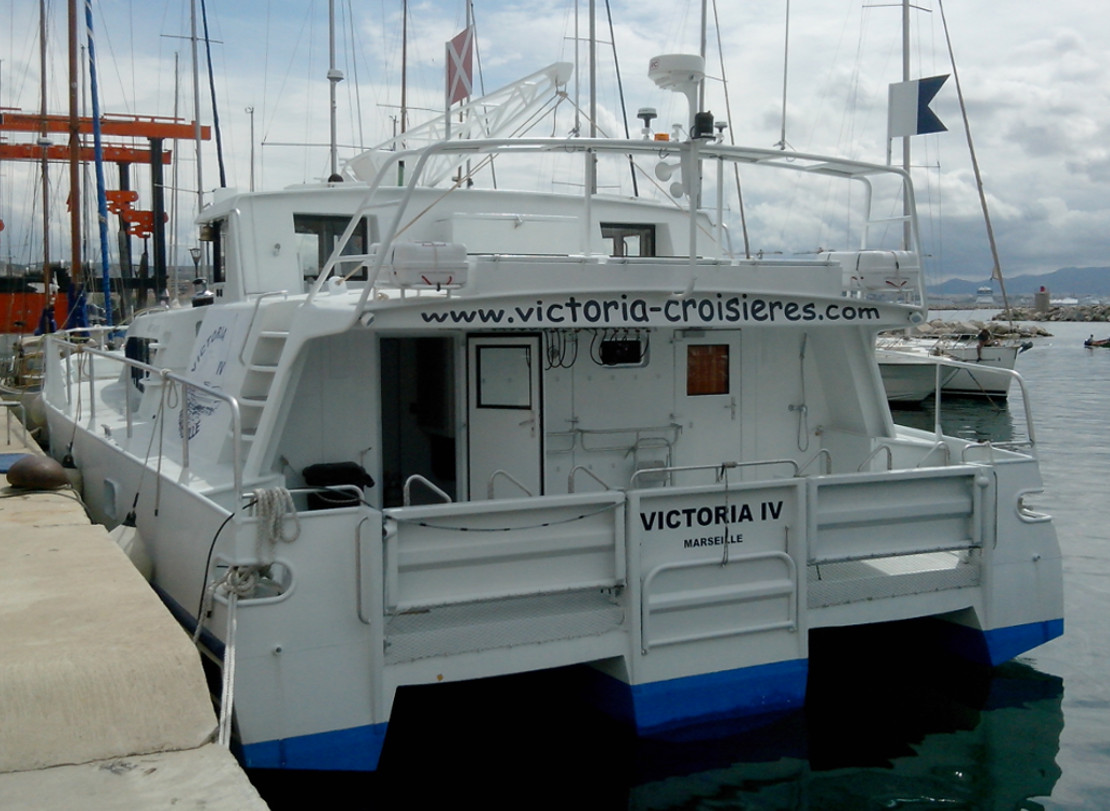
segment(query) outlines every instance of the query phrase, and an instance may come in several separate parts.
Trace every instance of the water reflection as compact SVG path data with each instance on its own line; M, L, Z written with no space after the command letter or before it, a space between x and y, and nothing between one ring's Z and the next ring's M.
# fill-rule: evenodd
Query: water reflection
M941 426L944 434L958 437L971 441L991 441L996 443L1027 440L1024 417L1016 421L1007 400L946 397L941 400ZM935 408L934 400L930 399L917 408L891 408L892 419L897 424L929 431L934 430Z
M1062 725L1063 680L1014 661L993 670L936 658L925 660L905 643L920 636L890 627L814 632L807 711L762 730L696 744L694 751L709 759L732 758L731 762L695 771L673 767L690 762L690 752L650 742L640 742L641 766L671 771L671 775L646 781L632 789L629 807L639 809L731 808L812 811L853 811L894 808L1041 809L1036 798L1049 796L1061 772L1056 762Z
M1062 728L1063 681L1017 661L990 669L923 654L921 629L893 623L865 628L820 630L811 632L811 673L806 709L745 730L732 723L707 725L667 740L636 739L628 729L588 709L573 668L472 682L402 688L378 774L252 773L272 809L301 808L305 793L350 797L350 808L462 807L470 801L485 808L723 809L766 811L868 811L872 809L1039 809L1061 775L1056 762Z

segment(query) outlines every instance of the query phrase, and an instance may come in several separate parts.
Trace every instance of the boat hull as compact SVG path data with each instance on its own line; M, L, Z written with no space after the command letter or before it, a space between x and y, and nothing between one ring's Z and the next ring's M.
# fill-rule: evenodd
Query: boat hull
M1004 399L1008 397L1013 379L1009 372L1013 371L1021 346L1008 344L980 347L975 345L941 344L931 341L903 340L882 342L876 349L888 400L892 402L919 402L935 392L935 381L923 367L928 366L930 372L935 367L934 358L945 358L976 365L977 369L956 368L942 371L942 392L947 395Z
M878 361L884 389L888 402L909 405L918 404L934 394L938 381L944 386L953 376L953 370L942 367L929 358L900 352L893 350L876 349L876 356Z

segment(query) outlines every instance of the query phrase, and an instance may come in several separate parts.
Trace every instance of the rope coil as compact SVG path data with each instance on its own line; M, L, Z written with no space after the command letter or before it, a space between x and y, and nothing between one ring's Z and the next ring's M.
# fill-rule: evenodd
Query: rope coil
M272 549L279 542L292 543L299 537L301 529L298 515L290 493L284 486L265 489L255 489L252 494L254 503L250 513L258 518L257 533L257 548L259 560L272 560Z

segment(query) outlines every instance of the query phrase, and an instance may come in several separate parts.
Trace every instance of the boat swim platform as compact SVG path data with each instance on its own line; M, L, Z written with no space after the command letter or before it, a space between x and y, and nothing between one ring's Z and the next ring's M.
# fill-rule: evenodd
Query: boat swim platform
M197 650L103 527L92 525L71 488L49 491L14 490L3 476L0 494L0 697L0 809L140 809L172 806L248 809L267 807L230 752L212 741L217 722ZM0 424L0 458L9 463L19 455L43 453L13 417L6 427Z

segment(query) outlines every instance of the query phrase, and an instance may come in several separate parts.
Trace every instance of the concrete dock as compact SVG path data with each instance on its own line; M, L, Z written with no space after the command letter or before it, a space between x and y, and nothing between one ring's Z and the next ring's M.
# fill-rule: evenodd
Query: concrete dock
M228 750L213 743L216 719L196 649L102 526L91 525L73 489L31 492L10 488L5 475L0 492L0 809L46 809L267 808ZM42 453L16 422L0 412L0 454Z

